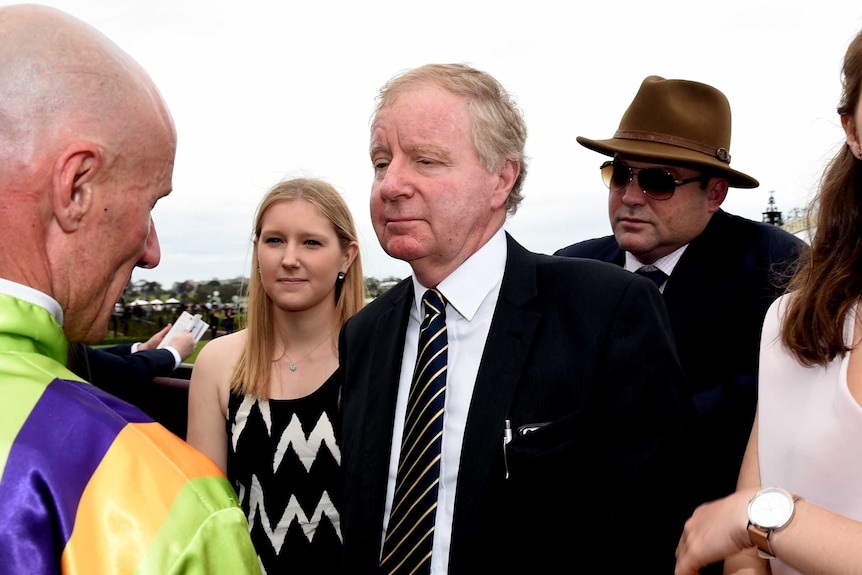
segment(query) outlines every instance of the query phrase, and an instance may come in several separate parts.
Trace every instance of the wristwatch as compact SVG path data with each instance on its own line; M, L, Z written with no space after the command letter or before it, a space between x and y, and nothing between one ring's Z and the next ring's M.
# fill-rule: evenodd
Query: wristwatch
M751 542L758 550L758 554L761 558L768 559L775 558L770 542L770 538L773 532L786 526L792 520L795 510L795 502L801 498L792 494L783 489L775 487L761 489L750 501L748 507L748 530Z

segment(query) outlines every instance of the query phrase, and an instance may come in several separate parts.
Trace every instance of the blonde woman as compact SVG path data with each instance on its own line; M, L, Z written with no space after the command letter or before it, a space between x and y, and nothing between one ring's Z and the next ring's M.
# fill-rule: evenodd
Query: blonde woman
M337 416L340 393L337 340L341 324L364 304L364 281L353 219L341 195L330 184L314 179L295 179L279 183L264 196L255 217L247 328L211 341L198 356L190 381L188 442L210 456L227 474L248 517L249 529L264 573L334 572L341 562L339 421Z

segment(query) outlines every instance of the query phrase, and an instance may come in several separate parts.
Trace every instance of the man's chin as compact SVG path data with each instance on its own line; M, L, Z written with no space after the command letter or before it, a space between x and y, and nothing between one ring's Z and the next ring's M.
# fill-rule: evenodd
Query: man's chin
M382 243L382 248L390 257L409 262L424 256L425 252L424 246L413 238L408 236L395 236L389 238Z
M648 245L649 242L644 238L642 234L618 230L616 230L614 235L621 249L634 254L640 253L647 251L653 247Z

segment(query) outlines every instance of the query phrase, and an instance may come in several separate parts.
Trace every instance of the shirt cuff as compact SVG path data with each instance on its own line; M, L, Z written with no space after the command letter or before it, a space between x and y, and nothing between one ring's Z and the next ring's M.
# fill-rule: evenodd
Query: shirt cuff
M174 357L175 363L174 369L176 369L180 366L182 362L182 358L178 351L173 347L170 344L161 349L164 349L170 351Z

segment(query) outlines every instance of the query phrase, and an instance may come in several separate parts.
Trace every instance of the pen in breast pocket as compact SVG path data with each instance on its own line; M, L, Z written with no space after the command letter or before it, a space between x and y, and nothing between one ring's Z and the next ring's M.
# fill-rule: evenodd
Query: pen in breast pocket
M507 458L507 453L508 445L512 440L513 436L512 434L511 421L506 418L505 423L503 438L503 453L504 457L505 477L507 480L509 477L509 472Z

